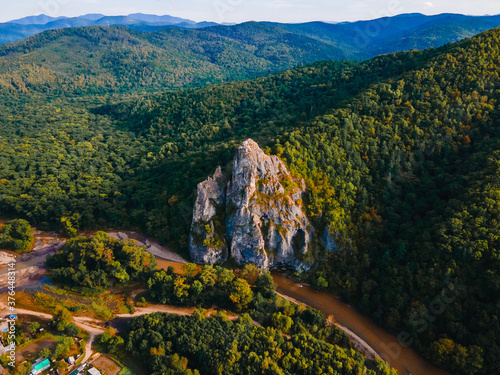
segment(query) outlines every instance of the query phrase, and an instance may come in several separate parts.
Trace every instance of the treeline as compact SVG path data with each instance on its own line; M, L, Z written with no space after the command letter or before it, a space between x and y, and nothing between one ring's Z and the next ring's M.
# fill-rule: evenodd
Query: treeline
M33 229L27 221L22 219L15 219L7 222L1 226L0 231L0 248L3 249L24 252L31 250L31 246L33 242L34 238L32 234Z
M308 332L317 338L348 349L352 348L348 335L334 325L333 317L327 317L319 311L295 304L277 295L272 277L269 271L262 271L253 265L246 265L242 270L234 271L218 266L205 265L201 267L191 263L184 265L182 274L175 274L172 269L157 271L148 281L148 300L155 302L184 306L192 306L208 308L215 306L246 315L261 325L279 330L285 334L295 334Z

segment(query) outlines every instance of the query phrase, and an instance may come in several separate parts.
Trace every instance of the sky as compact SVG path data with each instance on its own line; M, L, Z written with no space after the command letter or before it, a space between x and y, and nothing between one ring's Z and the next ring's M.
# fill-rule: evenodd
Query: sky
M435 14L448 12L472 15L500 14L500 0L494 0L138 0L17 0L13 1L1 0L0 22L3 22L31 15L46 14L54 17L63 16L75 16L91 13L101 13L107 15L124 15L133 13L166 14L198 21L212 21L220 23L224 22L265 21L287 22L291 23L317 20L334 22L364 20L415 12L427 14Z

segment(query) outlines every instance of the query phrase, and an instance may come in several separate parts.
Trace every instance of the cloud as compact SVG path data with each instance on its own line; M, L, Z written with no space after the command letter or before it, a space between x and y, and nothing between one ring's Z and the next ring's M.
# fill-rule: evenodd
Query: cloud
M425 2L424 5L424 9L429 9L434 7L434 4L433 3L428 1L429 2Z

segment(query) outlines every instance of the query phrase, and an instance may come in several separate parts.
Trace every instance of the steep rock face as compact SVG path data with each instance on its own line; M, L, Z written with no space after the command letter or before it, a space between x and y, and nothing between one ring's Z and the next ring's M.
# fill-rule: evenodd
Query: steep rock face
M226 184L226 179L219 166L214 175L198 185L197 190L197 197L194 208L189 245L189 250L192 260L197 263L206 264L213 264L226 261L228 257L228 251L225 237L224 216L225 218Z
M290 266L296 269L308 268L305 258L310 246L314 230L303 210L302 199L305 189L304 181L295 181L279 157L266 155L253 140L248 140L241 144L234 159L232 176L225 189L221 185L225 180L219 168L214 176L198 185L198 195L194 209L190 243L190 251L193 261L200 263L218 263L227 259L229 247L231 257L239 264L251 263L263 268L271 268L281 266ZM225 228L220 227L222 216L226 215Z
M247 140L239 148L234 160L232 177L227 189L227 217L226 221L227 235L230 246L232 258L239 264L251 263L264 268L270 268L282 265L286 265L301 268L300 260L307 252L311 240L312 228L303 211L302 202L302 197L304 190L303 182L298 183L294 180L284 164L278 157L266 155L253 140Z

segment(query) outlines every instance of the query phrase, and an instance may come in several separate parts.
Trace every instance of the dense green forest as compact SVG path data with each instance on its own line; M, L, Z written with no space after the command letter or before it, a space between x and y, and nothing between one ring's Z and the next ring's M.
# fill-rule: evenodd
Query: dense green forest
M329 291L342 295L385 326L397 332L404 330L411 333L413 343L437 362L458 373L495 373L500 349L498 339L499 326L497 316L500 300L498 204L498 166L499 70L499 30L494 30L445 50L416 69L371 87L344 107L314 120L302 131L297 131L282 137L275 149L299 175L306 176L310 186L309 205L312 217L328 224L346 238L356 239L351 251L330 254L315 276L327 278ZM318 184L318 176L323 176L326 183Z
M352 348L348 335L335 326L332 316L327 318L321 312L294 304L278 296L269 271L262 272L251 264L236 273L220 266L198 266L190 263L183 265L183 275L174 274L172 270L156 272L149 280L149 297L158 302L189 306L224 307L240 313L237 322L229 322L223 312L216 312L207 318L207 310L198 307L191 318L165 314L155 314L134 319L130 324L124 340L127 351L137 358L144 358L144 353L149 353L148 368L154 374L189 374L194 373L211 374L305 374L317 373L358 374L396 374L386 363L378 360L369 360ZM119 350L120 341L104 335L102 340L109 351Z
M497 313L500 295L496 190L498 135L498 96L499 30L493 30L473 39L434 51L417 52L379 57L366 63L338 65L330 71L328 62L284 73L275 82L292 83L290 91L273 89L280 94L267 100L265 87L261 92L251 91L269 83L269 78L253 81L240 98L235 94L227 107L229 85L191 92L164 95L153 101L147 98L131 106L117 107L118 118L131 130L168 147L167 155L156 155L158 166L154 175L168 193L160 205L177 211L184 201L180 192L185 191L186 177L200 173L210 174L213 160L224 165L233 155L220 142L224 136L229 141L247 136L256 137L264 145L277 134L291 128L296 130L278 137L271 150L283 158L296 175L306 178L309 194L307 202L310 216L318 228L329 225L349 251L328 254L328 260L310 276L320 286L347 299L394 332L406 331L411 334L412 344L438 364L458 373L494 373L499 350ZM180 171L178 183L170 189L171 176L161 177L161 167ZM172 217L164 227L180 229L186 223ZM298 88L301 78L286 79L292 73L311 83ZM186 154L191 154L190 163L181 162ZM320 72L336 72L326 79ZM190 105L175 105L179 99ZM315 85L315 78L323 80L323 84ZM178 125L184 129L179 136Z
M32 234L33 230L28 221L21 219L16 219L7 222L1 226L0 231L0 248L14 251L25 252L30 250L34 238Z
M97 62L98 71L84 70L93 66L91 54L111 54L114 48L87 48L89 61L76 76L77 62L70 61L63 75L28 60L37 54L59 66L65 62L48 59L58 47L65 51L73 34L97 38L105 47L110 34L123 39L124 29L56 30L17 45L0 48L0 206L2 216L23 217L41 228L59 229L71 235L82 229L124 226L141 229L185 252L196 184L213 173L218 164L228 171L238 143L251 136L270 152L279 155L296 176L305 178L309 192L305 202L311 222L321 231L327 225L345 250L324 255L318 246L313 255L322 262L307 275L313 284L342 297L395 333L409 331L414 346L434 362L460 374L495 374L500 351L498 314L500 303L498 204L500 147L498 129L500 82L500 30L492 30L471 39L437 49L384 55L365 62L320 62L262 78L207 87L137 96L150 81L149 91L163 87L132 52L128 55L135 66L112 65L106 74ZM128 42L138 36L127 30ZM22 61L15 75L13 61ZM128 72L119 80L121 66ZM149 77L131 73L133 68ZM148 49L157 43L151 38Z
M147 365L152 374L311 374L315 373L385 375L396 374L384 362L378 362L368 368L362 355L352 350L333 345L314 337L306 331L301 333L291 335L290 339L286 338L280 330L256 326L243 316L236 322L229 321L222 315L206 317L200 312L194 316L179 316L160 313L156 313L135 318L130 325L126 343L126 350Z
M156 267L156 262L154 256L146 252L144 248L138 246L136 240L118 240L109 236L104 232L98 232L90 237L77 237L69 240L53 255L47 257L46 264L49 269L49 275L53 281L72 287L78 287L96 290L109 287L115 284L124 284L130 281L145 280Z
M188 86L193 87L255 77L280 71L299 65L321 60L342 58L341 54L336 46L306 36L293 34L271 25L249 23L239 26L244 34L254 36L250 38L224 36L220 33L195 30L168 29L150 33L130 30L124 27L108 27L98 26L50 30L15 43L0 46L0 89L21 92L37 91L58 99L62 94L74 96L108 94L119 94L166 89L176 89Z

